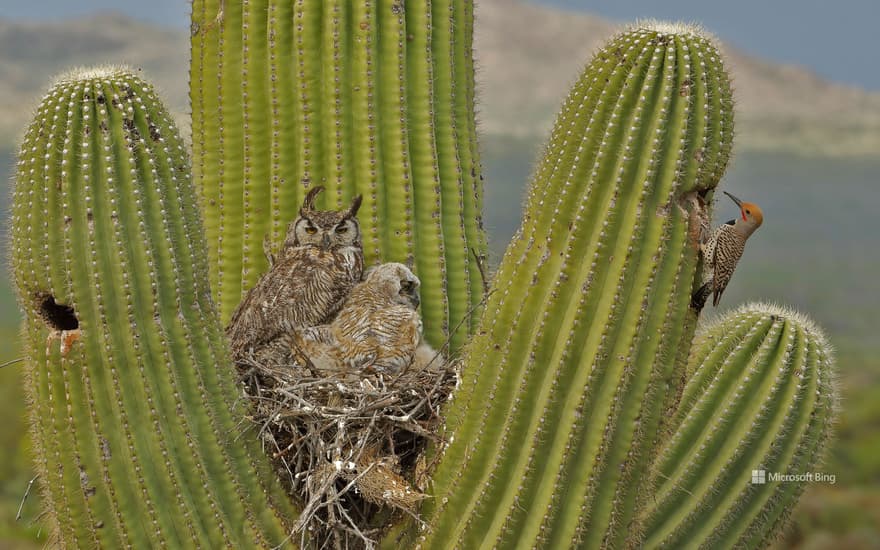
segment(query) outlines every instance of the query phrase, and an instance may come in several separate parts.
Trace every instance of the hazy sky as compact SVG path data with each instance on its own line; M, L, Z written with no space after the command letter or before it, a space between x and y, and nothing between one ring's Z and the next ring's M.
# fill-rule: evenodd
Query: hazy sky
M597 1L575 0L531 0L531 3L559 6L569 9L587 11L612 19L630 21L640 18L672 19L698 22L721 39L742 50L768 59L806 66L827 78L880 91L880 0L743 0L727 1L705 0L613 0Z
M590 12L621 21L630 21L642 17L698 21L721 38L742 50L768 59L807 66L827 78L880 91L880 31L877 24L880 19L880 0L737 0L733 2L706 0L526 0L533 3L551 5ZM189 1L182 0L0 0L0 17L8 18L53 19L86 14L101 10L114 9L142 20L183 27L187 24Z

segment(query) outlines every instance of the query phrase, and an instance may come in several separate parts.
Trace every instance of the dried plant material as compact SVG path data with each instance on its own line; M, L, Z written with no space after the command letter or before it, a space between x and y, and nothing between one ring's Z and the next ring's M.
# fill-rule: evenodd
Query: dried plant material
M425 498L424 482L431 467L423 453L429 441L439 441L440 407L448 398L458 379L457 365L435 353L430 361L420 360L397 375L372 369L346 370L318 366L301 353L290 353L287 362L267 362L261 357L248 356L238 361L244 390L253 403L253 420L258 426L266 452L273 457L279 473L291 495L299 502L303 511L295 526L304 546L343 548L371 548L392 521L402 513L414 514L419 502Z

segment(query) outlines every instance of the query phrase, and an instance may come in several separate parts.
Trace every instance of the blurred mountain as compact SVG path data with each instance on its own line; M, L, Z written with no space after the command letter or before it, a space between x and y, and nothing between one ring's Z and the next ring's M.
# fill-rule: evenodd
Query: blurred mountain
M623 26L595 16L527 4L514 0L484 0L477 2L475 48L478 63L477 74L482 99L479 103L481 127L484 133L526 136L546 133L565 93L581 68L606 39ZM838 156L876 154L880 149L880 94L826 81L805 68L769 62L742 53L732 48L724 48L734 85L737 104L737 149L792 152Z
M571 81L601 43L619 29L620 25L598 17L509 0L483 0L478 2L475 46L480 97L479 108L483 134L539 137L545 135ZM142 69L159 88L175 115L182 121L188 105L187 92L188 37L185 32L144 24L116 13L52 23L0 21L0 149L10 148L30 115L30 109L51 78L73 65L125 63ZM880 94L826 81L804 68L767 62L728 48L727 55L736 90L738 149L785 151L836 156L853 156L880 152Z

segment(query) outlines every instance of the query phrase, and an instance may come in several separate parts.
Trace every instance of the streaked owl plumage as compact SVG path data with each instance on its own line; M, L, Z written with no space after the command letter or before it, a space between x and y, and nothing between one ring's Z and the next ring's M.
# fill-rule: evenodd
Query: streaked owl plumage
M355 284L361 279L363 271L363 252L356 214L361 202L361 196L355 197L348 209L341 211L318 211L314 209L314 199L324 189L320 186L311 189L305 198L298 217L289 225L284 244L276 259L270 259L271 267L248 292L233 314L226 331L230 339L234 358L240 358L261 349L271 342L298 329L327 323L336 313Z
M309 328L298 331L296 345L312 362L316 367L323 369L360 369L371 367L379 371L396 373L410 365L421 342L422 324L417 310L419 303L418 292L419 280L405 265L397 263L387 263L379 266L369 272L363 282L355 286L336 318L328 325Z

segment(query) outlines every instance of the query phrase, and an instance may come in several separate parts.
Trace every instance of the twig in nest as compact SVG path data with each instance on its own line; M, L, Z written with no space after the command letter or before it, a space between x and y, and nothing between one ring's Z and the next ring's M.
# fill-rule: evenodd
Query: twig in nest
M488 276L487 276L485 263L487 258L486 254L478 254L475 249L471 248L471 252L474 256L477 267L481 277L484 299L489 296L491 283Z
M487 288L483 298L475 305L471 306L459 322L455 326L439 349L432 358L422 369L427 370L439 357L443 357L443 351L447 352L447 355L452 355L448 353L452 337L460 330L463 325L476 311L487 303L488 299L494 291ZM397 377L395 381L407 373L412 363L409 363L401 372ZM447 369L453 361L448 361L446 367Z

